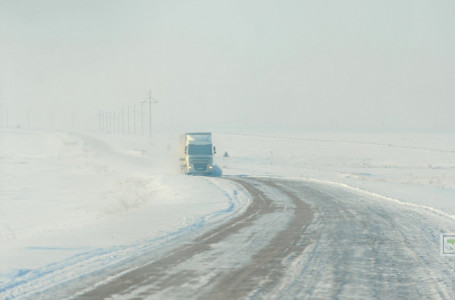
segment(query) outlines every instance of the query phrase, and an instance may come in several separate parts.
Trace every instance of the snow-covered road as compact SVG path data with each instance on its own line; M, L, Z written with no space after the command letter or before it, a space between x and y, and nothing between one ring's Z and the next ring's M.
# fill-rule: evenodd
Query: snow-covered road
M455 185L453 135L349 135L345 138L329 133L326 138L312 138L313 133L306 133L303 138L225 134L215 135L219 153L230 152L230 161L214 158L226 174L223 178L198 177L179 175L175 142L177 138L171 134L152 138L2 129L0 135L0 299L100 298L110 296L121 299L139 298L306 298L310 299L343 298L432 298L455 299L455 261L452 256L440 256L440 234L455 232Z
M412 207L332 184L294 179L256 178L230 178L242 186L253 196L254 201L244 213L215 229L204 234L168 253L146 263L129 265L117 276L106 279L105 274L88 282L76 282L45 292L45 299L73 295L78 299L98 299L102 298L135 299L139 298L160 299L184 298L223 299L255 298L316 299L352 298L363 299L413 299L430 298L451 299L455 298L455 262L439 255L439 234L453 228L454 221L431 211L417 207Z
M453 299L455 295L455 262L440 255L440 233L450 231L454 226L454 219L444 217L427 209L409 206L390 200L349 189L342 186L315 182L297 181L281 181L281 185L310 205L316 211L314 220L302 237L302 243L308 244L304 251L296 257L289 259L290 268L272 294L283 296L293 295L313 299L339 298L378 299L415 299L430 298Z

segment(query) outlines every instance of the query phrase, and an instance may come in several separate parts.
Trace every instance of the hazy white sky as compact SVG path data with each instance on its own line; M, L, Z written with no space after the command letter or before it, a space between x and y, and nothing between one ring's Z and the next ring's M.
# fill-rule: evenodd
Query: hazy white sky
M69 0L0 0L0 125L4 125L7 110L10 123L24 123L27 115L31 115L32 124L44 123L52 112L55 123L64 123L74 111L79 123L96 126L98 110L118 112L146 98L150 89L160 103L153 105L155 128L177 127L183 131L198 128L209 130L219 127L327 127L455 129L455 0L374 0L268 1L167 0L157 1Z

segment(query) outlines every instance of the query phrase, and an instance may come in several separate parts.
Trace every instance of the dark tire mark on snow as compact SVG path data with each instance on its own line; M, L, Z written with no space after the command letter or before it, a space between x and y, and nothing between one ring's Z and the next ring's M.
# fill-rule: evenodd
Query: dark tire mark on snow
M257 290L260 285L260 294L267 294L267 291L278 283L287 267L284 262L285 258L293 254L300 254L306 246L301 240L306 227L313 220L313 212L309 206L296 196L285 189L269 180L259 180L267 185L282 191L286 196L290 198L295 206L293 218L287 227L276 235L267 246L254 255L252 262L237 270L235 270L218 278L217 283L203 298L212 299L226 299L226 297L233 299L242 298ZM242 185L253 195L255 199L265 197L262 191L252 187L250 184L244 181L236 181Z
M264 192L257 188L247 179L231 179L245 188L253 197L252 203L243 214L234 218L220 227L197 238L190 244L183 245L162 258L124 274L109 282L79 296L78 299L97 299L111 297L115 295L125 295L139 289L134 296L145 297L167 289L177 288L187 283L191 283L192 279L200 276L193 270L185 270L174 273L168 271L191 259L198 254L212 250L212 245L221 242L229 236L237 233L242 229L251 226L253 222L267 214L275 212L279 208L275 206L274 201L267 197ZM206 297L211 298L240 298L255 290L260 285L266 288L277 283L283 274L282 259L295 252L301 251L304 246L299 244L304 228L312 219L312 212L310 208L293 194L283 191L293 202L295 206L293 218L286 229L278 233L267 246L254 255L251 263L237 270L228 270L224 273L220 273L207 287L215 285L209 291ZM268 180L261 180L262 183L277 189L282 189L277 185Z
M439 234L455 224L452 220L446 220L427 212L378 199L335 186L320 183L270 178L234 178L230 179L240 185L251 194L253 201L243 213L212 230L146 264L132 263L123 267L111 279L106 280L111 274L101 273L77 286L71 283L54 294L46 293L45 299L55 299L76 294L78 299L120 298L125 299L180 299L184 298L217 299L272 298L339 299L349 298L368 299L411 299L430 298L455 299L455 263L439 255Z

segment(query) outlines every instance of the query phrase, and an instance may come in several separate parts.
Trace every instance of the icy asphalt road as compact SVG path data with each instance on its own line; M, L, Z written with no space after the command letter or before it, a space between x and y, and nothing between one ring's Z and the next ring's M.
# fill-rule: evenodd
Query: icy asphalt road
M307 299L349 298L416 299L420 298L455 299L455 260L451 257L440 257L440 233L452 231L455 225L453 220L428 210L398 203L335 185L308 181L265 178L222 178L218 180L232 180L241 185L253 196L254 200L245 212L216 229L172 250L158 259L127 268L117 275L106 278L101 277L92 282L75 283L46 292L39 296L46 298L107 299L162 299L185 298L216 299L262 298Z

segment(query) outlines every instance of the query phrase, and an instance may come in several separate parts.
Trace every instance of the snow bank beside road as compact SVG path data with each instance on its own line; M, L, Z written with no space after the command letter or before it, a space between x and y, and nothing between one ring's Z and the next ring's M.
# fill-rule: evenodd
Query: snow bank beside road
M129 137L95 136L57 132L14 130L1 129L0 137L0 299L8 293L13 296L15 290L29 290L46 286L45 274L57 271L54 267L59 266L58 272L62 274L62 278L48 277L49 284L55 284L55 280L67 279L71 271L86 272L137 254L148 247L154 247L168 240L201 228L237 214L248 204L249 198L234 186L217 178L183 176L178 173L178 163L177 150L167 137L157 137L151 142L149 138ZM85 265L76 258L90 257L90 264ZM107 262L100 258L114 256L114 261ZM24 289L19 285L30 285ZM97 254L101 260L96 262Z

